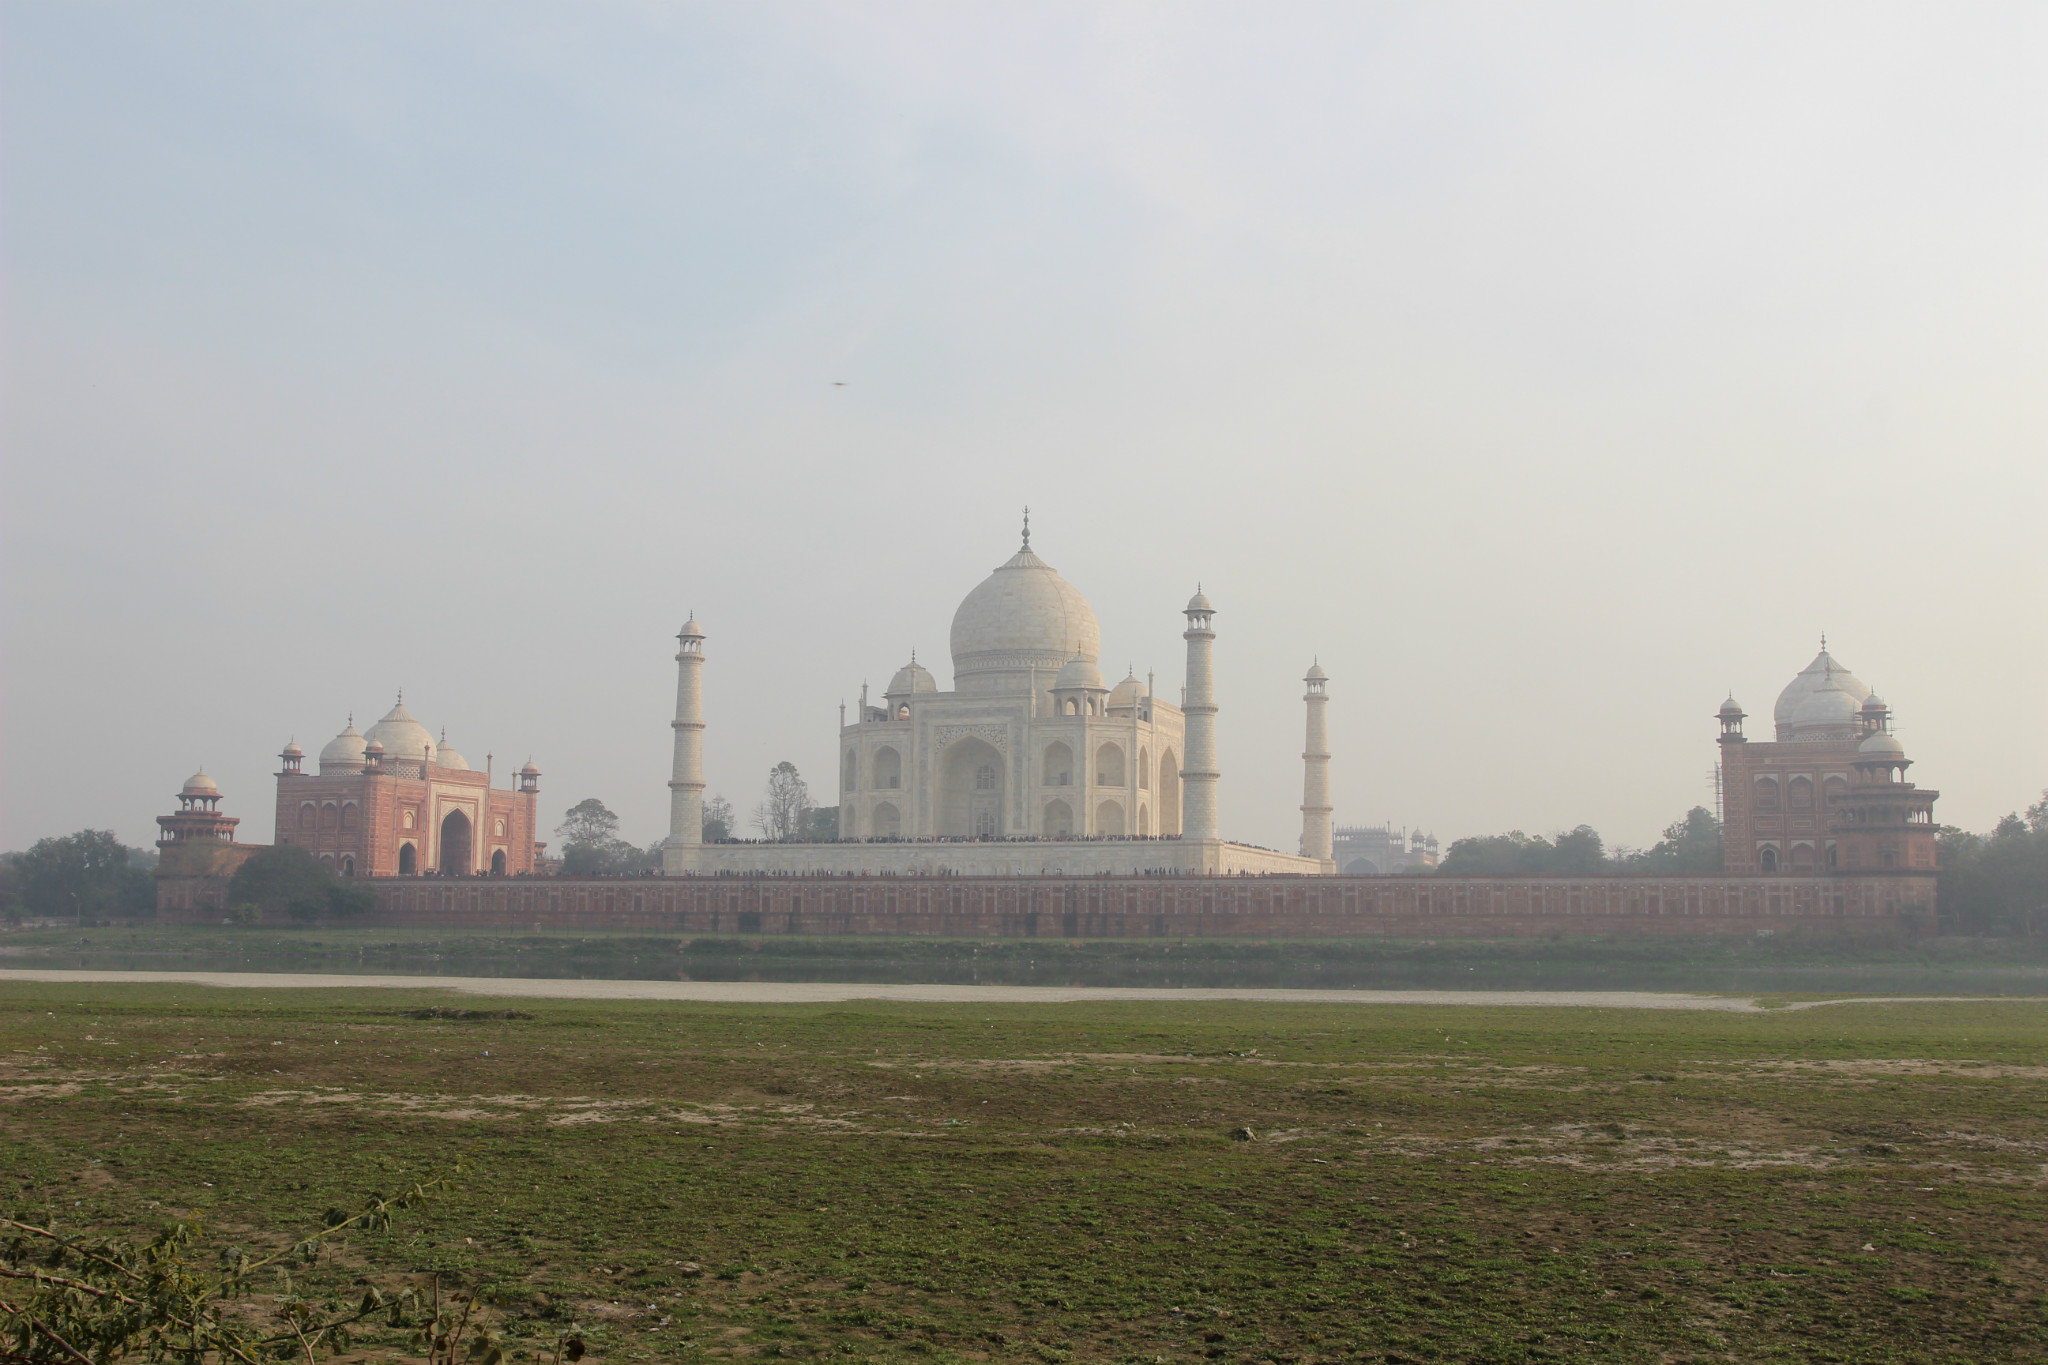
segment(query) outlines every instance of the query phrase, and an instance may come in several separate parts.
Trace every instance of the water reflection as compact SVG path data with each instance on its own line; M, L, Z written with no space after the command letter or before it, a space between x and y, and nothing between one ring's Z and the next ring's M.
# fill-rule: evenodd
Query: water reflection
M598 979L1134 987L1557 990L1617 989L1730 992L2038 994L2048 990L2048 954L1946 939L1920 944L1827 945L1756 941L1237 941L941 941L511 935L243 930L167 931L153 928L9 936L0 964L88 969L314 972Z

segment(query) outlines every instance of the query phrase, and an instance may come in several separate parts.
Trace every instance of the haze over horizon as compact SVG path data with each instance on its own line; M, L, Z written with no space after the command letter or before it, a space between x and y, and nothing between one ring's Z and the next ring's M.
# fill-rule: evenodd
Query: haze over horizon
M1329 669L1336 819L1466 835L1589 825L1634 847L1710 795L1717 704L1732 688L1766 738L1771 703L1819 642L1887 700L1940 821L1981 830L2048 787L2047 466L2048 10L2028 4L1763 6L1065 5L38 5L0 2L0 297L5 327L0 849L91 826L147 846L182 780L203 763L249 842L269 841L277 750L376 720L394 696L478 765L539 764L545 829L579 798L601 797L642 845L665 832L676 628L693 609L705 629L710 790L750 809L772 763L792 759L831 805L838 709L917 653L946 686L952 609L1011 552L1028 502L1034 548L1094 604L1111 681L1131 667L1179 695L1184 604L1199 580L1217 607L1223 832L1292 852L1300 826L1303 671Z

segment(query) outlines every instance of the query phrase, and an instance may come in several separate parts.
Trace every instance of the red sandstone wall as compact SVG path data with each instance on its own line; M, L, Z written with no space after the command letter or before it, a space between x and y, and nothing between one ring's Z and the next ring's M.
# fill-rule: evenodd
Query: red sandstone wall
M1703 877L1660 879L1446 879L1431 877L1216 878L1110 877L871 878L369 879L378 905L365 924L536 930L633 930L663 933L1109 938L1176 937L1469 937L1752 934L1762 931L1935 933L1934 877L1922 873L1816 878ZM202 918L166 909L165 919Z

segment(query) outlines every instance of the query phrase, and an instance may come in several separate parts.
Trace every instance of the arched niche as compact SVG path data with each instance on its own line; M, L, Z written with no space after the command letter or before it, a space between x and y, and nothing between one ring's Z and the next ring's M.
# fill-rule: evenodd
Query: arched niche
M1065 742L1055 741L1046 746L1042 760L1043 784L1047 786L1067 786L1072 784L1074 767L1073 751Z
M504 876L507 870L507 858L506 853L503 849L493 850L491 861L491 874L498 876Z
M879 790L898 790L902 784L902 761L899 751L892 746L884 746L875 752L872 764L874 787Z
M473 835L472 825L466 813L460 810L453 810L443 819L440 829L440 860L439 871L444 875L468 875L473 869L472 841Z
M895 804L888 802L881 802L874 809L871 823L873 837L892 838L900 837L902 832L900 810Z
M1126 786L1125 759L1124 752L1118 744L1106 742L1098 747L1096 758L1097 785L1116 787Z
M1124 809L1121 803L1114 801L1103 801L1096 807L1095 834L1108 837L1121 837L1126 833Z
M991 744L973 736L954 741L942 753L939 767L938 834L953 837L990 837L1003 830L1004 758Z
M1044 812L1042 833L1049 838L1072 838L1074 831L1073 810L1064 799L1055 799L1047 803Z
M398 869L400 875L416 875L418 870L418 858L416 846L410 842L401 843L399 850Z
M1149 790L1150 784L1150 767L1149 750L1142 745L1138 751L1137 770L1137 785L1140 790Z

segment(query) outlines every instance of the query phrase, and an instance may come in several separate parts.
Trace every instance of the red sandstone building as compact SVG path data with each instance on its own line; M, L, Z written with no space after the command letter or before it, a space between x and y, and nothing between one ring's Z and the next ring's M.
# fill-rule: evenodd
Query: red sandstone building
M493 787L490 770L474 771L458 751L433 737L403 706L400 702L364 735L351 724L320 751L318 775L303 770L304 753L295 743L286 745L277 779L276 843L301 845L342 876L406 876L429 872L447 876L532 874L545 846L536 841L539 772L530 761L516 773L514 790Z
M1904 780L1910 761L1891 728L1891 712L1884 702L1829 655L1824 644L1818 656L1783 690L1774 707L1774 740L1753 742L1742 733L1746 715L1732 696L1719 709L1726 871L1731 874L1792 875L1936 870L1936 831L1931 808L1939 793Z

